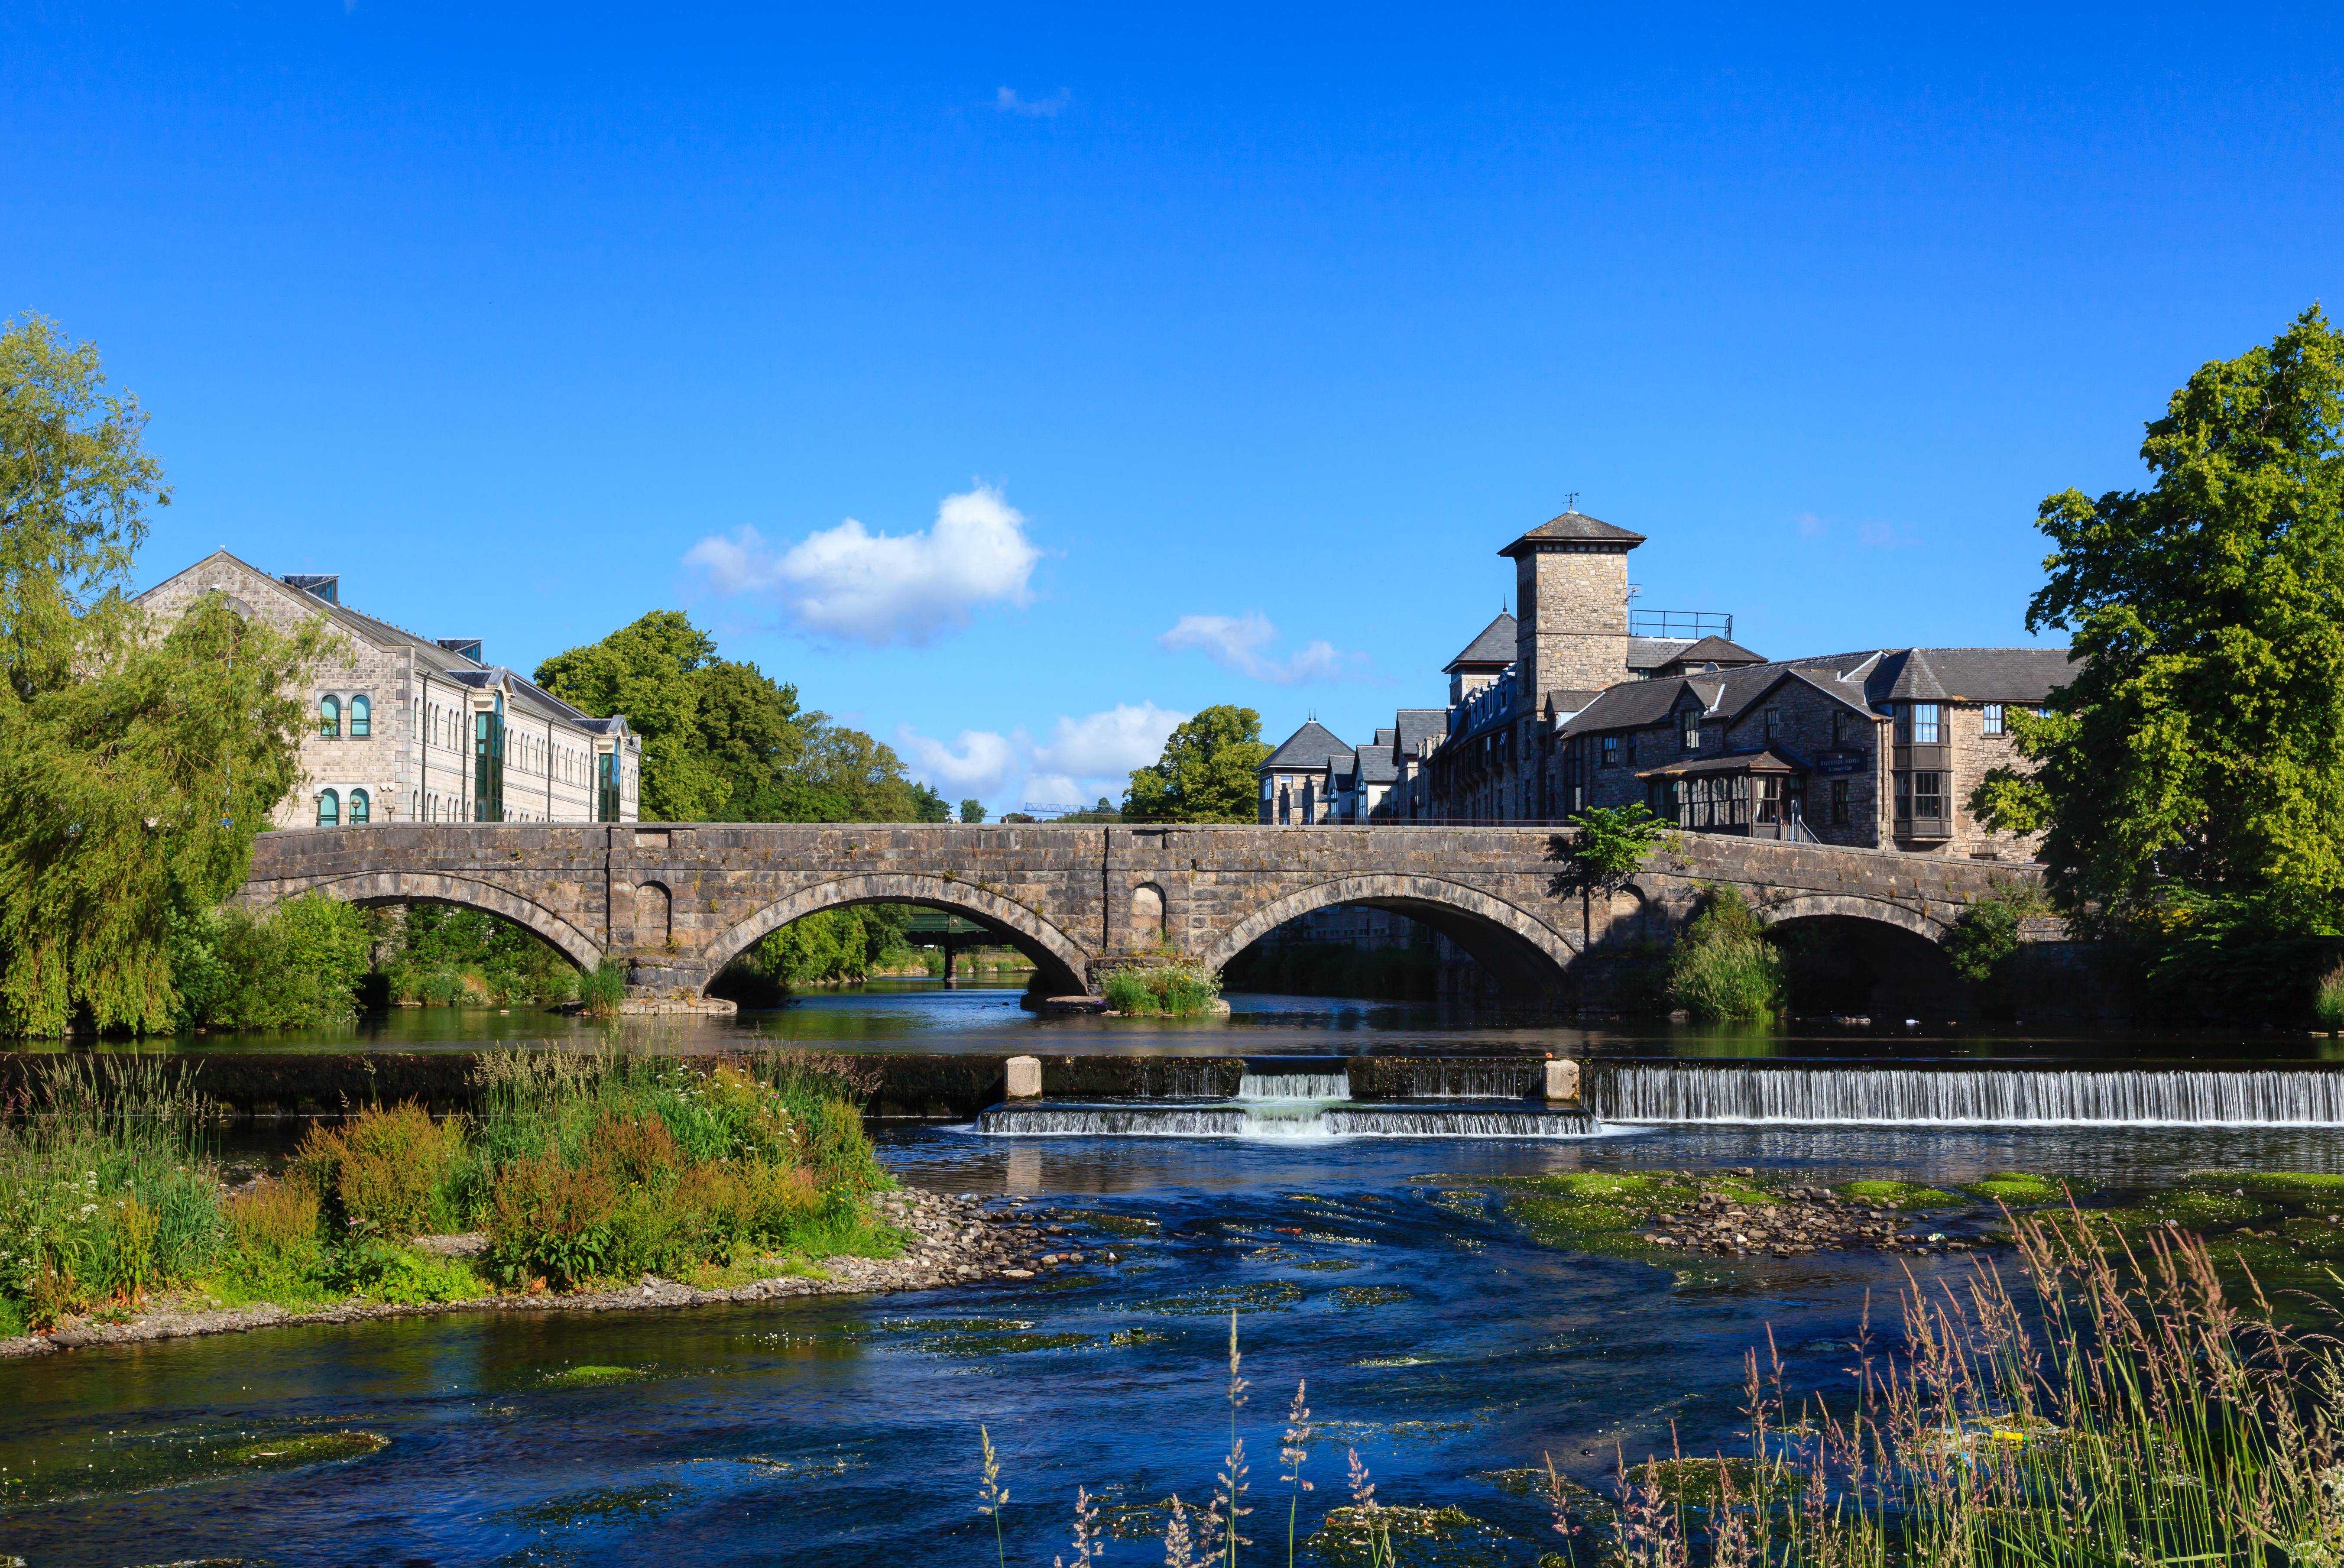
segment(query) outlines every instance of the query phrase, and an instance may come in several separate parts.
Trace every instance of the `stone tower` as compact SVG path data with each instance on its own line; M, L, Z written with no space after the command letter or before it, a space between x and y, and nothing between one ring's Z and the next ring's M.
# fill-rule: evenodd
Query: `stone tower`
M1627 556L1645 537L1573 511L1532 529L1499 552L1514 560L1517 569L1516 678L1520 706L1537 713L1546 693L1558 691L1597 692L1630 678Z

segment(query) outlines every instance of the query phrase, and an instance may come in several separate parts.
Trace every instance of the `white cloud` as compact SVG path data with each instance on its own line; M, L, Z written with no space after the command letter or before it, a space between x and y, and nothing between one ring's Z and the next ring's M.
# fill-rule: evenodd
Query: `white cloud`
M1001 111L1026 117L1055 117L1069 104L1071 96L1070 89L1063 87L1047 98L1036 100L1024 99L1013 87L1002 86L997 91L995 106Z
M992 801L1002 810L1028 804L1087 804L1102 795L1119 800L1133 769L1157 760L1169 732L1187 716L1143 701L1077 718L1059 716L1046 743L1037 743L1022 728L1007 733L964 730L950 743L924 736L907 724L896 732L914 776L945 794L968 793Z
M899 728L899 737L914 759L913 771L934 787L969 788L984 794L999 789L1007 779L1024 770L1018 742L994 732L963 730L952 744L917 734L909 725Z
M790 619L813 633L879 645L899 641L921 646L944 631L965 626L976 605L1001 602L1021 606L1029 602L1028 579L1041 552L1025 534L1025 518L994 487L980 487L945 498L932 529L900 537L870 533L854 518L814 534L777 554L753 527L744 526L731 537L711 536L696 543L683 558L715 591L729 595L772 592Z
M1828 530L1828 521L1813 512L1803 512L1793 521L1798 533L1802 540L1813 540L1822 537Z
M1342 674L1347 657L1324 640L1313 641L1283 661L1264 656L1264 651L1277 637L1276 628L1258 611L1240 617L1196 614L1183 615L1175 626L1158 638L1159 645L1168 650L1198 649L1225 667L1258 679L1281 683L1335 679Z
M1036 764L1076 778L1126 778L1131 771L1157 761L1170 733L1187 715L1164 710L1148 701L1137 706L1124 703L1078 721L1062 716L1057 720L1050 744L1035 748Z

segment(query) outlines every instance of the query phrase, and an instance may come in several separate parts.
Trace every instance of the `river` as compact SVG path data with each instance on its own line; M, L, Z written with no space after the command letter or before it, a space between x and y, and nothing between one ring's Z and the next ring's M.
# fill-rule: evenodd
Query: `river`
M1284 1551L1278 1433L1298 1378L1317 1421L1301 1529L1343 1500L1344 1451L1356 1446L1386 1503L1455 1503L1472 1517L1473 1561L1529 1563L1554 1547L1541 1512L1502 1473L1542 1460L1598 1488L1619 1458L1733 1442L1746 1350L1779 1346L1793 1386L1838 1385L1863 1323L1892 1334L1897 1290L1976 1266L1970 1256L1851 1253L1642 1261L1540 1245L1505 1215L1493 1179L1575 1170L1794 1170L1817 1182L1882 1177L1947 1184L2019 1168L2120 1194L2207 1168L2344 1171L2344 1135L2324 1127L1645 1125L1557 1138L1004 1136L928 1123L881 1128L882 1154L904 1182L992 1198L1087 1230L1087 1260L1073 1274L884 1299L824 1298L672 1312L460 1314L74 1351L0 1368L0 1546L43 1568L227 1558L282 1564L975 1562L993 1550L992 1522L976 1512L981 1424L1001 1449L1009 1560L1036 1564L1064 1554L1076 1486L1104 1493L1111 1520L1152 1533L1157 1499L1206 1495L1226 1442L1228 1312L1239 1315L1257 1562ZM1813 1037L1515 1027L1296 998L1239 999L1229 1019L1147 1032L1157 1048L1311 1058L1366 1050L1543 1051L1561 1042L1623 1057L2060 1057L2104 1063L2124 1047L2110 1037ZM1000 992L899 986L821 998L692 1037L764 1037L881 1049L1133 1049L1125 1020L1034 1018ZM556 1037L578 1027L516 1014L403 1014L306 1045L401 1048ZM2162 1058L2311 1062L2321 1043L2165 1037ZM366 1457L278 1470L258 1464L303 1435L349 1430L389 1439ZM1129 1537L1110 1546L1108 1562L1159 1562L1162 1546Z

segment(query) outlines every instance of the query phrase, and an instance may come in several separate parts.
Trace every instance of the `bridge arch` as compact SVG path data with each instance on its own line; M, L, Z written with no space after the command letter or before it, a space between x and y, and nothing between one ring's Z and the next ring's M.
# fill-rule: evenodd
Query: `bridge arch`
M1217 973L1246 948L1278 926L1318 909L1341 905L1359 905L1401 913L1444 936L1482 964L1508 992L1542 992L1554 988L1579 953L1576 939L1509 903L1464 885L1423 875L1362 875L1339 877L1286 895L1242 918L1214 940L1200 956L1200 962Z
M247 893L244 902L257 911L304 893L317 890L361 907L400 904L429 903L476 909L499 916L526 928L560 950L583 971L593 971L603 955L602 947L570 921L532 900L488 882L451 874L385 871L337 876L285 880Z
M760 938L799 917L827 909L874 903L916 904L939 908L985 923L1036 964L1042 982L1056 994L1076 995L1086 993L1088 956L1056 926L1023 905L964 881L919 874L878 873L840 877L802 890L762 908L719 934L701 953L708 980Z
M1889 900L1846 895L1806 895L1758 904L1759 913L1770 926L1803 919L1839 918L1867 920L1895 926L1934 943L1941 939L1951 926L1928 914Z

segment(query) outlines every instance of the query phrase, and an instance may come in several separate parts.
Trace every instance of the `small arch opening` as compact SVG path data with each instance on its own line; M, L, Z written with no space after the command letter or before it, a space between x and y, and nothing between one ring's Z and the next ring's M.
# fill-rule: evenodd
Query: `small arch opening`
M318 705L319 734L325 738L338 738L341 733L341 706L338 697L328 694L321 697Z
M348 808L348 825L354 826L367 825L370 818L370 798L368 791L355 788L349 796Z
M1165 935L1165 898L1162 889L1153 883L1146 883L1133 889L1130 903L1130 946L1134 947L1153 946L1161 943Z
M349 711L349 733L352 738L367 738L370 733L370 705L369 698L363 695L352 697Z
M317 798L317 812L316 825L322 827L333 827L340 824L340 801L338 792L329 788L320 792Z

